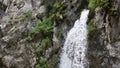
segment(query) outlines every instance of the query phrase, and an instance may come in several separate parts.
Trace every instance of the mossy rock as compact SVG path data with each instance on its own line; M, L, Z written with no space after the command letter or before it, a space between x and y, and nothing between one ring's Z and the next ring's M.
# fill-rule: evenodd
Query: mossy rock
M48 61L47 61L46 65L47 63L47 68L54 68L58 66L56 66L58 59L58 55L53 55L53 57Z
M96 56L92 54L88 54L88 58L90 62L91 60L90 65L89 67L92 68L100 68L100 59Z

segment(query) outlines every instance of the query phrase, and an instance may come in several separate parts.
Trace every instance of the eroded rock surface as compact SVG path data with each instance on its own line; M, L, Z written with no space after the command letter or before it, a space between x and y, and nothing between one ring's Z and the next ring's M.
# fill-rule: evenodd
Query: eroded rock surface
M31 31L36 24L36 22L39 20L35 17L37 13L41 13L45 12L45 10L44 6L40 7L39 6L41 2L40 0L38 1L33 1L36 6L33 5L31 1L32 0L24 0L26 1L18 0L4 0L2 4L6 6L7 6L6 10L2 9L6 7L3 6L3 8L0 8L0 13L1 11L0 16L1 14L0 23L0 68L34 68L36 61L35 54L34 56L33 50L31 46L31 43L26 42L25 39L30 31ZM37 10L38 9L40 10Z
M119 51L120 47L120 14L119 16L120 10L120 1L118 0L109 0L108 3L112 6L109 6L109 9L108 8L106 9L101 8L103 7L99 7L95 9L95 17L94 19L95 23L93 25L97 28L95 29L89 33L89 48L88 52L89 54L88 56L90 60L90 68L119 68L120 66L120 49ZM113 8L117 11L113 11L115 12L109 10L110 9Z
M26 1L20 0L3 0L0 2L2 6L1 8L0 6L0 66L3 68L35 68L35 65L40 61L36 61L37 59L37 58L34 52L36 52L35 51L32 46L39 47L40 44L42 39L46 38L43 36L37 37L30 42L26 41L26 38L29 34L34 28L38 22L38 21L42 21L48 17L50 14L51 16L51 10L55 10L50 8L56 3L62 3L64 2L66 6L63 11L66 15L64 19L61 15L60 18L60 20L53 22L53 29L52 42L53 44L45 49L44 48L42 52L38 53L41 54L40 58L43 54L45 58L46 61L47 59L46 65L47 63L47 68L54 68L58 66L59 59L59 55L61 47L62 47L68 31L73 25L75 20L80 17L80 11L85 7L87 7L88 6L84 4L88 2L85 0L73 0L75 1L67 0L60 0L56 1L52 0L24 0ZM42 63L42 65L41 68L43 65ZM42 35L41 33L40 35Z

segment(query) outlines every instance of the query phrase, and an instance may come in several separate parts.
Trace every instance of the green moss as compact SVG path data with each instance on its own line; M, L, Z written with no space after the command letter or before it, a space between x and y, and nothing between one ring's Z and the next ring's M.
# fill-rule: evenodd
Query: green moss
M88 33L90 33L90 32L95 30L96 29L94 25L95 21L94 23L94 19L91 19L88 24L87 30L88 28Z
M98 1L94 0L89 0L88 8L93 9L96 7L96 2Z
M40 68L40 64L38 64L34 67L36 68Z
M47 18L42 21L38 21L37 25L33 28L33 30L29 33L27 38L26 39L26 40L31 42L38 39L38 38L42 40L41 41L38 47L37 47L33 45L32 46L35 51L35 53L37 60L36 58L37 64L35 67L38 68L49 68L45 66L47 65L46 64L47 62L45 58L46 50L48 50L49 47L51 47L53 42L52 41L53 26L53 24L54 22L60 20L58 19L63 19L60 17L64 17L65 15L66 14L62 11L65 7L66 6L65 3L56 3L53 5L51 5L51 9L49 11L50 14L48 16L48 18ZM57 31L57 34L60 38L62 35L62 33L61 29ZM25 17L30 15L28 14L26 14Z
M89 5L87 6L91 9L93 9L97 7L101 7L101 10L102 10L106 11L109 16L115 15L116 12L117 14L117 9L113 7L112 6L109 0L89 0ZM101 12L102 12L103 11L101 11Z
M46 63L46 59L44 57L40 57L38 60L39 62L40 63L36 65L35 68L47 68Z
M61 2L62 3L56 3L53 5L51 5L51 12L50 10L51 14L55 14L55 17L57 20L61 18L61 17L65 17L66 15L64 11L64 9L65 9L67 5L65 3Z
M51 39L47 37L48 38L43 39L40 44L39 47L36 48L35 53L37 57L37 62L38 62L36 66L36 68L47 68L46 65L46 60L43 56L45 51L47 47L51 46L52 44L52 39ZM42 53L43 53L43 54L39 54Z
M40 44L40 46L36 49L36 53L38 53L44 50L45 50L46 47L51 45L52 44L52 40L51 39L47 37L48 38L43 39Z
M26 39L27 41L31 41L32 40L36 37L38 36L36 35L41 35L42 37L43 34L46 35L50 36L48 35L52 33L52 29L53 27L52 26L53 22L52 24L54 16L55 15L52 15L43 21L41 22L40 20L38 23L30 33Z
M56 66L57 61L58 59L58 55L53 55L51 59L48 61L47 60L46 66L47 64L47 68L55 68Z
M51 36L50 35L52 32L53 26L52 26L54 21L57 20L61 19L60 18L65 16L64 12L62 12L62 11L66 5L64 4L66 3L54 3L56 4L52 5L52 8L50 12L51 14L50 13L49 17L42 21L39 21L38 23L34 28L29 34L27 38L25 39L28 41L30 41L36 38L37 36L38 38L38 35L43 37L43 35L47 36ZM24 17L28 17L30 14L31 13L26 13Z
M109 16L111 16L115 15L116 12L117 14L117 9L115 8L110 8L109 11L110 9Z
M108 8L109 6L108 7L109 3L108 0L98 0L96 5L103 8Z
M65 8L66 6L66 4L62 2L60 3L55 3L53 6L53 10L54 8L53 12L55 13L59 11L59 12Z
M58 38L62 37L63 33L62 29L60 28L58 28L57 31L56 35L58 36L56 37L60 37Z
M89 0L88 8L91 9L93 9L97 7L108 8L109 6L108 7L109 3L108 0Z

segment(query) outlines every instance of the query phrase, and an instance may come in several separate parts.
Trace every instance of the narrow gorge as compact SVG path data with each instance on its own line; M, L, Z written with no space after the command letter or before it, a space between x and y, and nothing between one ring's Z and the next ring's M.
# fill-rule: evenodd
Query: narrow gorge
M120 68L120 0L0 0L0 68Z

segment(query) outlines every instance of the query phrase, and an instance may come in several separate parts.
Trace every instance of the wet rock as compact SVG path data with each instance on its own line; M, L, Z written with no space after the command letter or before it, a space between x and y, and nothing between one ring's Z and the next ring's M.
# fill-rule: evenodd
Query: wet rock
M115 0L111 2L110 0L111 7L107 10L105 10L100 7L96 8L95 13L95 22L94 27L95 25L95 30L91 31L89 34L89 39L88 43L89 41L88 53L88 57L90 61L90 68L119 68L120 62L120 53L119 48L120 50L120 46L119 43L120 45L119 39L120 41L119 37L120 33L119 29L120 25L119 26L120 22L120 16L119 14L113 15L115 14L111 15L110 14L110 10L109 12L107 11L111 8L113 8L117 9L117 13L120 13L120 5L119 7L120 2L119 0Z
M1 28L0 29L0 38L4 36L3 35Z
M7 5L7 10L5 11L1 11L1 8L0 11L1 12L5 13L2 17L0 21L0 68L2 67L3 68L34 68L34 67L36 63L36 58L33 52L32 46L31 48L32 43L28 43L25 39L28 35L28 34L33 28L36 24L38 20L34 17L37 12L35 12L39 9L37 9L33 11L31 11L35 8L33 8L30 0L26 1L24 1L16 0L11 2L10 0L4 0L4 2L3 3ZM35 45L39 43L34 43ZM37 5L36 7L38 7ZM32 12L29 12L30 11Z
M108 44L107 47L108 51L109 49L110 56L115 57L119 59L120 59L120 51L119 53L120 47L120 41L116 41L118 42L113 43L113 45Z

